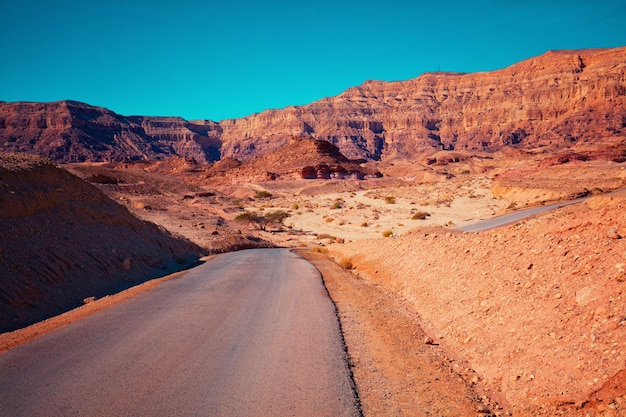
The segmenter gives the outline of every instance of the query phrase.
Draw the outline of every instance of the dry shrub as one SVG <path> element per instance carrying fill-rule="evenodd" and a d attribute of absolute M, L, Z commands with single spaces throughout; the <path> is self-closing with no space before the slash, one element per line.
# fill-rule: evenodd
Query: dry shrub
<path fill-rule="evenodd" d="M 328 249 L 320 247 L 315 247 L 311 249 L 312 251 L 313 252 L 325 254 L 328 254 Z"/>
<path fill-rule="evenodd" d="M 382 232 L 383 237 L 389 237 L 393 235 L 393 231 L 391 230 L 386 230 Z"/>
<path fill-rule="evenodd" d="M 360 227 L 367 227 L 369 226 L 368 222 L 365 222 L 361 223 Z"/>
<path fill-rule="evenodd" d="M 430 217 L 430 214 L 426 212 L 417 212 L 413 214 L 412 219 L 415 220 L 424 220 L 428 217 Z"/>
<path fill-rule="evenodd" d="M 387 196 L 386 198 L 385 196 L 385 203 L 388 204 L 395 204 L 396 200 L 395 201 L 395 197 L 391 196 Z"/>
<path fill-rule="evenodd" d="M 354 265 L 351 258 L 342 258 L 340 262 L 339 263 L 340 266 L 345 269 L 350 270 L 354 269 Z"/>
<path fill-rule="evenodd" d="M 325 217 L 325 222 L 329 223 L 334 221 L 334 219 L 329 217 L 327 217 L 326 219 Z"/>

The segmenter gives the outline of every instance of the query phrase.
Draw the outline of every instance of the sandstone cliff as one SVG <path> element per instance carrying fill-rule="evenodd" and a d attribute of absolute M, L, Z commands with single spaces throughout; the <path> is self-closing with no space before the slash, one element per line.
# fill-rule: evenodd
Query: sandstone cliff
<path fill-rule="evenodd" d="M 174 237 L 152 223 L 140 221 L 94 186 L 40 158 L 14 154 L 0 154 L 0 332 L 9 331 L 55 315 L 81 304 L 84 298 L 94 296 L 99 297 L 174 270 L 179 270 L 199 257 L 201 249 L 185 240 Z"/>
<path fill-rule="evenodd" d="M 327 141 L 335 145 L 350 159 L 387 160 L 422 157 L 441 151 L 495 152 L 510 148 L 541 152 L 553 152 L 563 149 L 583 153 L 590 151 L 618 160 L 626 159 L 626 47 L 610 49 L 596 49 L 573 51 L 553 51 L 497 71 L 468 74 L 446 73 L 426 73 L 414 79 L 398 82 L 369 81 L 342 94 L 303 106 L 267 111 L 239 119 L 188 122 L 179 118 L 123 117 L 107 110 L 73 102 L 44 104 L 30 103 L 0 103 L 0 145 L 6 150 L 38 153 L 62 162 L 105 160 L 160 159 L 176 155 L 204 163 L 228 157 L 244 162 L 266 155 L 288 144 L 293 136 Z"/>
<path fill-rule="evenodd" d="M 611 147 L 626 142 L 626 46 L 622 48 L 550 52 L 498 71 L 469 74 L 443 73 L 427 73 L 415 79 L 401 82 L 370 81 L 346 91 L 338 96 L 324 99 L 306 106 L 272 110 L 240 119 L 221 121 L 222 154 L 244 160 L 283 146 L 290 136 L 299 136 L 326 140 L 338 146 L 343 154 L 350 158 L 382 159 L 409 158 L 441 150 L 498 151 L 508 147 L 527 149 L 546 148 L 552 151 L 565 148 L 584 149 L 588 146 Z M 623 156 L 623 147 L 615 152 Z"/>
<path fill-rule="evenodd" d="M 32 153 L 49 157 L 59 162 L 116 161 L 150 159 L 162 159 L 175 155 L 191 158 L 199 162 L 211 162 L 220 159 L 219 125 L 211 122 L 191 123 L 176 117 L 124 117 L 106 109 L 72 101 L 64 101 L 52 103 L 0 103 L 0 144 L 3 151 Z"/>

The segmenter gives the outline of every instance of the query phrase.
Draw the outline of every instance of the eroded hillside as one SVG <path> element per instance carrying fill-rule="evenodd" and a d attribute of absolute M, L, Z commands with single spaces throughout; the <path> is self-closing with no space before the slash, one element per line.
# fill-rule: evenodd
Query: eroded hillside
<path fill-rule="evenodd" d="M 102 191 L 46 160 L 26 155 L 2 154 L 0 158 L 0 274 L 0 332 L 16 329 L 78 306 L 88 297 L 99 297 L 171 271 L 182 269 L 198 259 L 203 249 L 182 238 L 175 237 L 164 229 L 133 217 L 126 208 L 107 198 Z"/>

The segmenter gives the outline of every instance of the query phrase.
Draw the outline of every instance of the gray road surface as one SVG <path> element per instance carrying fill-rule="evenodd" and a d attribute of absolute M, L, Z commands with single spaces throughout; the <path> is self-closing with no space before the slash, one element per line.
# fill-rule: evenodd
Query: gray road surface
<path fill-rule="evenodd" d="M 265 250 L 244 251 L 220 255 L 185 274 L 131 300 L 35 340 L 0 356 L 0 416 L 359 416 L 359 412 L 334 310 L 316 269 L 310 264 L 287 250 Z"/>
<path fill-rule="evenodd" d="M 530 217 L 558 208 L 584 201 L 587 198 L 583 198 L 554 204 L 535 207 L 516 211 L 467 225 L 454 228 L 454 229 L 469 232 L 478 232 L 514 223 L 526 218 Z"/>
<path fill-rule="evenodd" d="M 469 232 L 477 232 L 487 230 L 514 223 L 526 218 L 530 217 L 552 210 L 562 207 L 582 202 L 594 196 L 586 197 L 548 205 L 541 206 L 520 210 L 467 225 L 458 227 L 454 229 Z M 604 194 L 608 196 L 618 194 L 626 193 L 626 189 L 620 189 Z"/>

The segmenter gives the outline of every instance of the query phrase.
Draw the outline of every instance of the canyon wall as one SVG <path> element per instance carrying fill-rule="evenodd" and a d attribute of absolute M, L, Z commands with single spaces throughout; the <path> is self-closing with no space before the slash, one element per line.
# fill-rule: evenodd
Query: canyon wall
<path fill-rule="evenodd" d="M 498 71 L 468 74 L 444 73 L 427 73 L 415 79 L 401 82 L 368 81 L 337 96 L 321 100 L 306 106 L 267 111 L 253 116 L 219 122 L 222 129 L 222 153 L 243 160 L 253 157 L 259 151 L 283 146 L 288 137 L 293 135 L 326 140 L 338 146 L 343 154 L 350 158 L 379 159 L 410 158 L 440 150 L 499 151 L 508 147 L 527 149 L 546 148 L 550 150 L 602 145 L 623 144 L 626 138 L 626 48 L 550 52 Z"/>
<path fill-rule="evenodd" d="M 62 101 L 51 103 L 0 103 L 0 149 L 6 152 L 26 152 L 48 157 L 59 162 L 157 160 L 176 155 L 193 159 L 199 162 L 212 162 L 220 159 L 219 127 L 216 123 L 206 122 L 194 124 L 177 117 L 148 117 L 140 116 L 124 117 L 106 109 L 72 101 Z"/>
<path fill-rule="evenodd" d="M 0 146 L 6 150 L 38 153 L 62 162 L 108 160 L 161 159 L 176 155 L 202 162 L 212 162 L 225 157 L 246 161 L 264 156 L 287 145 L 292 137 L 324 140 L 336 145 L 349 159 L 380 160 L 422 157 L 440 151 L 496 152 L 508 148 L 552 152 L 564 149 L 579 151 L 601 147 L 608 149 L 608 157 L 626 158 L 626 47 L 572 51 L 553 51 L 497 71 L 467 74 L 449 73 L 426 73 L 414 79 L 398 82 L 368 81 L 337 96 L 323 99 L 308 105 L 268 111 L 237 119 L 189 122 L 180 118 L 150 117 L 123 117 L 108 110 L 74 102 L 41 103 L 0 103 Z"/>

